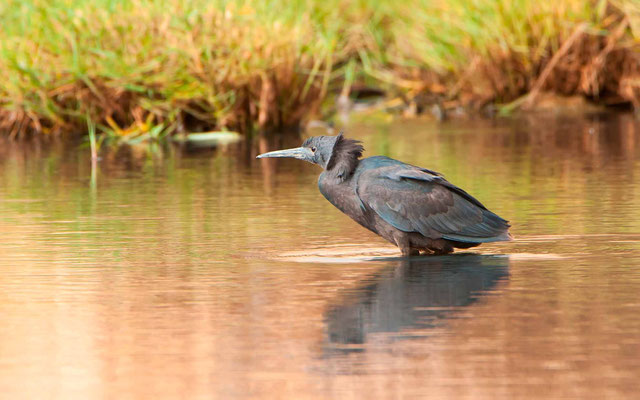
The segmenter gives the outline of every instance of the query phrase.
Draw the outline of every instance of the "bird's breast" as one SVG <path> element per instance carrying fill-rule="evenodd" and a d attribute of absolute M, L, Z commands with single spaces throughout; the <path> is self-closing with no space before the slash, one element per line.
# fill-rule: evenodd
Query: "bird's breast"
<path fill-rule="evenodd" d="M 365 214 L 355 190 L 350 181 L 340 181 L 339 179 L 328 177 L 323 173 L 320 177 L 318 182 L 319 190 L 328 201 L 341 211 L 360 223 L 364 223 Z"/>

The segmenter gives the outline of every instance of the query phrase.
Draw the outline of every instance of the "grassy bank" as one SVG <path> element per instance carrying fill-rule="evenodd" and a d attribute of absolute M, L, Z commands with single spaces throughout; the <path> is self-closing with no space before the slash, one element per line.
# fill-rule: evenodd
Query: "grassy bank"
<path fill-rule="evenodd" d="M 419 108 L 435 102 L 445 108 L 462 106 L 478 109 L 492 103 L 530 106 L 541 91 L 583 95 L 604 103 L 631 103 L 640 107 L 640 3 L 633 0 L 557 0 L 549 3 L 532 0 L 413 0 L 409 2 L 329 0 L 321 2 L 275 0 L 262 2 L 189 0 L 7 0 L 0 5 L 0 130 L 14 137 L 33 131 L 51 135 L 66 132 L 85 132 L 88 118 L 102 131 L 113 136 L 160 136 L 180 131 L 274 129 L 294 127 L 317 110 L 328 94 L 347 93 L 354 82 L 377 86 Z"/>

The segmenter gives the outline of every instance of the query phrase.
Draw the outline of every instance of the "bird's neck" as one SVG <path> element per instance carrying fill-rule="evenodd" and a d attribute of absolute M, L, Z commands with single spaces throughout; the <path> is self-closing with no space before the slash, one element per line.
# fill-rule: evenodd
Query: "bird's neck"
<path fill-rule="evenodd" d="M 339 181 L 344 181 L 350 178 L 354 172 L 358 164 L 363 151 L 363 148 L 359 141 L 344 138 L 342 135 L 339 135 L 334 145 L 330 156 L 327 162 L 324 166 L 327 175 Z"/>
<path fill-rule="evenodd" d="M 350 178 L 357 167 L 359 162 L 358 156 L 348 153 L 338 153 L 334 155 L 331 164 L 326 171 L 326 175 L 332 178 L 336 179 L 340 181 L 344 181 Z"/>

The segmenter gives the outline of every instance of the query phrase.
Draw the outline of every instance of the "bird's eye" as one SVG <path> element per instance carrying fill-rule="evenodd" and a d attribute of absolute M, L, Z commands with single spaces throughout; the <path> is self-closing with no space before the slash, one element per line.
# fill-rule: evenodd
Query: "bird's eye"
<path fill-rule="evenodd" d="M 314 153 L 315 153 L 317 149 L 315 148 L 317 147 L 311 147 L 311 151 Z"/>

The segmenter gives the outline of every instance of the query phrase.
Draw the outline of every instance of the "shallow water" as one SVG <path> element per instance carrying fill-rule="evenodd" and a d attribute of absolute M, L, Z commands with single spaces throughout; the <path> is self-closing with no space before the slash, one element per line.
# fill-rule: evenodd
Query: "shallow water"
<path fill-rule="evenodd" d="M 334 209 L 316 190 L 317 167 L 292 160 L 254 160 L 256 152 L 295 143 L 242 144 L 210 152 L 119 150 L 104 155 L 93 175 L 86 150 L 55 145 L 2 143 L 0 150 L 0 389 L 3 398 L 360 398 L 575 398 L 629 398 L 640 392 L 640 124 L 629 115 L 580 118 L 533 116 L 517 120 L 434 123 L 418 120 L 382 125 L 359 125 L 349 128 L 349 135 L 363 140 L 368 154 L 383 154 L 440 171 L 513 224 L 514 242 L 491 244 L 448 256 L 401 259 L 397 250 Z"/>

